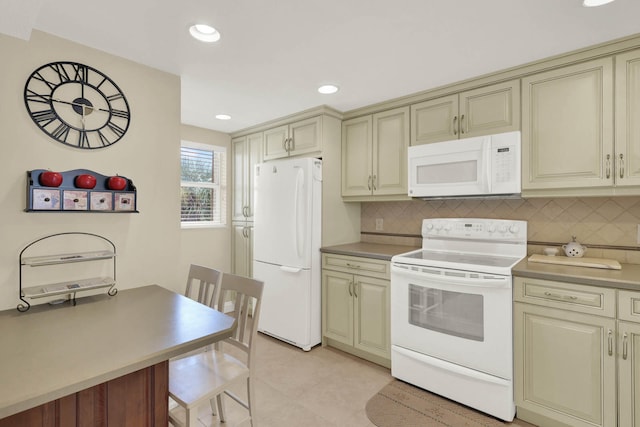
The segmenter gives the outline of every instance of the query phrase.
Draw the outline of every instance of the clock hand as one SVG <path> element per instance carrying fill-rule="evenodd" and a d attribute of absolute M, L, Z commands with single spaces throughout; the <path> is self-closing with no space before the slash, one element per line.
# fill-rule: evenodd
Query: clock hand
<path fill-rule="evenodd" d="M 98 111 L 106 112 L 110 112 L 110 110 L 86 105 L 87 104 L 76 103 L 68 101 L 66 101 L 54 98 L 51 98 L 52 101 L 55 102 L 59 103 L 73 106 L 77 106 L 85 108 L 89 108 L 93 111 L 97 110 Z"/>

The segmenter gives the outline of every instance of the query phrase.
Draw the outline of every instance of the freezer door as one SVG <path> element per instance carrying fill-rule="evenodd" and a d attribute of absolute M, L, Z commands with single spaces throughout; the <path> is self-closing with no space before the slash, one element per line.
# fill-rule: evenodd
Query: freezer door
<path fill-rule="evenodd" d="M 254 278 L 264 281 L 264 285 L 258 330 L 307 350 L 320 342 L 320 322 L 319 297 L 312 287 L 318 285 L 313 283 L 310 270 L 279 266 L 254 261 Z"/>
<path fill-rule="evenodd" d="M 318 159 L 304 158 L 270 162 L 256 165 L 254 189 L 255 194 L 254 237 L 254 259 L 273 264 L 304 268 L 311 268 L 311 244 L 314 203 L 319 209 L 320 198 L 313 193 L 314 168 L 320 167 L 313 163 Z M 314 225 L 320 227 L 319 223 Z"/>

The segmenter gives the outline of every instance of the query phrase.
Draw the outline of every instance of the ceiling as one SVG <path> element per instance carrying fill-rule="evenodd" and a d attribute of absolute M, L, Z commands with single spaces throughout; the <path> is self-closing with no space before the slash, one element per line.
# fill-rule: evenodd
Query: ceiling
<path fill-rule="evenodd" d="M 32 30 L 39 30 L 181 76 L 182 94 L 182 123 L 225 132 L 231 132 L 321 105 L 327 105 L 343 112 L 561 53 L 640 32 L 640 0 L 619 0 L 599 8 L 583 8 L 580 0 L 189 0 L 114 0 L 95 2 L 84 0 L 0 0 L 0 33 L 28 40 Z M 197 42 L 188 35 L 188 26 L 194 23 L 206 23 L 215 27 L 223 35 L 219 42 L 211 44 Z M 335 95 L 321 95 L 315 90 L 323 83 L 335 83 L 342 89 Z M 213 117 L 221 113 L 232 115 L 232 120 L 220 121 Z"/>

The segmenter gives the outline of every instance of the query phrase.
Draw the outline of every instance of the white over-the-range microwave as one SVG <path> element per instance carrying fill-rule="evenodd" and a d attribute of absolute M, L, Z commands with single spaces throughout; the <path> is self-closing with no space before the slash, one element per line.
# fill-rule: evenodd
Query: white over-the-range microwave
<path fill-rule="evenodd" d="M 432 198 L 495 196 L 512 197 L 521 195 L 521 140 L 520 131 L 412 146 L 408 150 L 408 195 L 417 198 Z"/>

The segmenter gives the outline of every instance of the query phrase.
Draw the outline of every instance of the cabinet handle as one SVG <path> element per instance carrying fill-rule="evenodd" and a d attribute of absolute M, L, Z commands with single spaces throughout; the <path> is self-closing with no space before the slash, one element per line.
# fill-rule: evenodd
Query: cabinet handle
<path fill-rule="evenodd" d="M 548 291 L 544 291 L 544 295 L 550 298 L 562 300 L 569 300 L 574 301 L 578 299 L 578 297 L 570 295 L 568 295 L 554 294 Z"/>
<path fill-rule="evenodd" d="M 288 138 L 284 138 L 282 143 L 282 147 L 284 151 L 288 151 L 287 146 L 287 144 Z"/>
<path fill-rule="evenodd" d="M 607 154 L 606 159 L 606 178 L 608 179 L 610 178 L 611 166 L 610 156 L 611 155 Z"/>
<path fill-rule="evenodd" d="M 368 180 L 368 190 L 371 191 L 372 189 L 372 177 L 373 176 L 369 175 Z"/>
<path fill-rule="evenodd" d="M 350 268 L 359 269 L 361 268 L 360 265 L 353 264 L 349 263 L 346 263 L 346 266 Z"/>
<path fill-rule="evenodd" d="M 293 150 L 293 138 L 288 138 L 287 151 L 289 152 Z"/>
<path fill-rule="evenodd" d="M 625 168 L 624 162 L 623 155 L 622 152 L 619 156 L 620 160 L 620 165 L 619 167 L 620 171 L 620 175 L 619 173 L 620 178 L 623 178 L 624 176 L 624 166 Z"/>
<path fill-rule="evenodd" d="M 377 175 L 374 174 L 373 177 L 373 181 L 372 179 L 373 185 L 373 190 L 376 191 L 377 189 L 376 183 L 377 179 Z"/>
<path fill-rule="evenodd" d="M 612 331 L 610 328 L 608 331 L 608 354 L 610 357 L 613 353 L 613 336 Z"/>
<path fill-rule="evenodd" d="M 348 291 L 350 296 L 353 297 L 352 286 L 353 286 L 353 282 L 351 281 L 349 282 Z"/>
<path fill-rule="evenodd" d="M 354 295 L 357 299 L 358 297 L 356 290 L 357 290 L 357 288 L 358 284 L 359 286 L 359 282 L 355 282 L 354 285 Z"/>
<path fill-rule="evenodd" d="M 623 352 L 622 356 L 623 360 L 627 360 L 628 354 L 628 335 L 625 331 L 625 333 L 623 333 Z"/>
<path fill-rule="evenodd" d="M 457 135 L 457 116 L 454 116 L 453 121 L 453 134 L 456 135 Z"/>
<path fill-rule="evenodd" d="M 460 133 L 463 134 L 465 133 L 464 124 L 464 120 L 465 116 L 463 113 L 460 118 Z"/>

